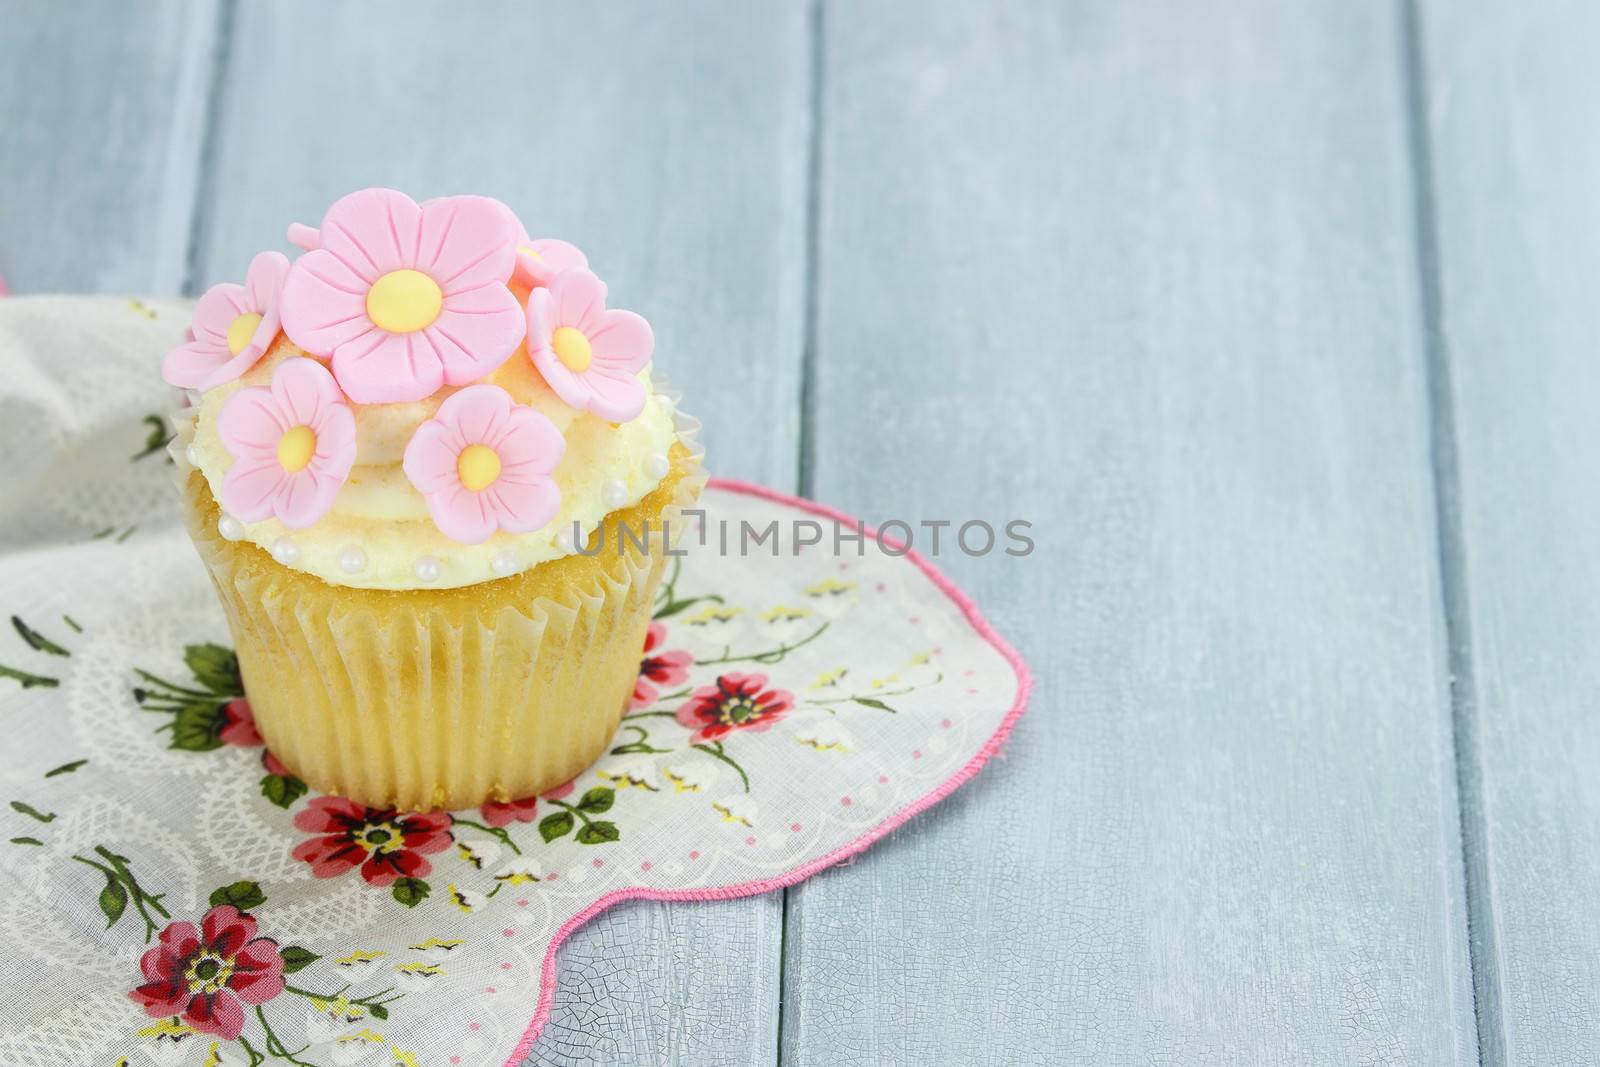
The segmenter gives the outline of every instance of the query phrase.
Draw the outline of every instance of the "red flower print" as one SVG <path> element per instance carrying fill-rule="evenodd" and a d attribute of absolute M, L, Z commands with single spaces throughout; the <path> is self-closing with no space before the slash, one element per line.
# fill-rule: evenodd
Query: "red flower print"
<path fill-rule="evenodd" d="M 322 878 L 334 877 L 359 864 L 362 877 L 373 886 L 387 887 L 402 877 L 423 877 L 431 872 L 431 863 L 423 856 L 444 850 L 452 843 L 450 815 L 442 812 L 401 813 L 391 809 L 366 808 L 347 799 L 323 796 L 313 800 L 292 820 L 297 829 L 318 835 L 296 846 L 291 855 L 311 865 L 314 877 Z"/>
<path fill-rule="evenodd" d="M 264 742 L 255 725 L 251 708 L 247 700 L 241 697 L 228 701 L 223 708 L 224 724 L 219 736 L 221 741 L 226 744 L 243 747 L 261 746 Z"/>
<path fill-rule="evenodd" d="M 244 1005 L 261 1005 L 284 991 L 283 966 L 276 940 L 256 936 L 257 920 L 232 905 L 220 905 L 205 913 L 199 931 L 191 921 L 173 922 L 162 931 L 157 945 L 145 953 L 139 962 L 146 982 L 130 992 L 129 997 L 142 1005 L 149 1016 L 156 1018 L 182 1017 L 184 1024 L 231 1041 L 239 1037 L 244 1023 Z"/>
<path fill-rule="evenodd" d="M 501 828 L 513 822 L 533 822 L 537 808 L 538 797 L 530 797 L 503 803 L 491 800 L 480 807 L 480 815 L 484 823 L 490 827 Z"/>
<path fill-rule="evenodd" d="M 264 750 L 262 756 L 262 766 L 269 774 L 287 777 L 294 777 L 293 773 L 269 751 Z"/>
<path fill-rule="evenodd" d="M 659 622 L 652 622 L 648 629 L 635 690 L 629 704 L 632 710 L 648 707 L 658 699 L 659 691 L 658 686 L 669 686 L 684 683 L 688 678 L 688 668 L 694 663 L 692 654 L 683 650 L 657 651 L 666 638 L 666 626 Z"/>
<path fill-rule="evenodd" d="M 697 743 L 717 739 L 735 730 L 765 731 L 782 718 L 793 706 L 793 697 L 788 691 L 766 688 L 766 675 L 758 673 L 748 674 L 730 673 L 719 677 L 715 685 L 697 688 L 675 717 L 679 724 L 698 731 L 692 740 Z"/>
<path fill-rule="evenodd" d="M 573 791 L 575 781 L 569 781 L 546 792 L 537 797 L 529 797 L 504 803 L 492 801 L 480 806 L 480 816 L 486 825 L 496 828 L 502 828 L 513 822 L 532 822 L 535 817 L 538 799 L 561 799 Z"/>

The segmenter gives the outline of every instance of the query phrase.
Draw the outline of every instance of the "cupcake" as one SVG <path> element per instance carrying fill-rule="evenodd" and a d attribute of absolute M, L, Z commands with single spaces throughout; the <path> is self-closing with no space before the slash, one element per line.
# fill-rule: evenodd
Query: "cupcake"
<path fill-rule="evenodd" d="M 575 246 L 531 238 L 507 206 L 486 197 L 454 196 L 417 203 L 397 191 L 368 188 L 335 202 L 317 228 L 290 226 L 299 258 L 264 251 L 251 262 L 243 284 L 217 285 L 198 299 L 187 342 L 166 355 L 162 376 L 190 395 L 174 444 L 187 527 L 224 607 L 257 726 L 275 757 L 312 786 L 372 806 L 417 810 L 470 807 L 534 795 L 573 778 L 605 751 L 630 695 L 678 509 L 695 500 L 704 482 L 692 424 L 650 382 L 653 333 L 640 315 L 608 306 L 607 289 Z"/>

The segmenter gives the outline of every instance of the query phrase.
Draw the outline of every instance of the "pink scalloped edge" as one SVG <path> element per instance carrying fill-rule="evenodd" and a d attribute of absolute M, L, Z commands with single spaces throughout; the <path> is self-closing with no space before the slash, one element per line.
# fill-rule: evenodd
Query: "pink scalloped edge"
<path fill-rule="evenodd" d="M 527 1056 L 548 1019 L 553 1005 L 559 948 L 571 934 L 612 905 L 626 900 L 681 901 L 723 900 L 757 895 L 793 886 L 820 871 L 852 857 L 953 792 L 973 776 L 1002 745 L 1027 706 L 1032 686 L 1032 675 L 1020 654 L 993 629 L 972 600 L 919 552 L 886 535 L 880 543 L 899 550 L 959 607 L 971 625 L 1011 666 L 1017 679 L 1016 699 L 992 736 L 967 763 L 932 791 L 905 806 L 858 837 L 830 853 L 773 878 L 705 889 L 671 890 L 637 887 L 616 890 L 597 900 L 567 921 L 557 932 L 543 959 L 537 1012 L 504 1067 L 516 1067 Z M 859 521 L 836 508 L 736 479 L 712 478 L 708 487 L 773 501 L 852 526 Z M 866 536 L 878 536 L 875 527 L 865 526 Z"/>

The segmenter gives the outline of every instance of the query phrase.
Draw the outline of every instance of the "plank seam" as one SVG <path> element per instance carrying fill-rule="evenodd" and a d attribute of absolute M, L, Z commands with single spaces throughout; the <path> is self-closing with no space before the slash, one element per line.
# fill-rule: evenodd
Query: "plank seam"
<path fill-rule="evenodd" d="M 817 340 L 819 324 L 820 221 L 824 79 L 825 0 L 812 0 L 809 13 L 809 120 L 805 207 L 805 259 L 799 405 L 799 439 L 796 487 L 800 497 L 811 498 L 815 492 L 815 454 Z M 785 1059 L 784 1034 L 789 1002 L 786 995 L 789 938 L 790 888 L 785 886 L 780 903 L 780 934 L 778 964 L 778 997 L 774 1063 L 782 1067 Z"/>
<path fill-rule="evenodd" d="M 1479 1064 L 1483 1067 L 1505 1067 L 1506 1057 L 1496 931 L 1494 927 L 1484 810 L 1477 691 L 1472 655 L 1472 630 L 1461 506 L 1460 462 L 1440 265 L 1433 154 L 1430 136 L 1425 44 L 1417 0 L 1402 0 L 1399 9 L 1401 48 L 1423 340 L 1440 591 L 1444 620 L 1467 930 Z"/>
<path fill-rule="evenodd" d="M 216 166 L 222 111 L 222 96 L 226 82 L 226 73 L 232 50 L 236 0 L 220 0 L 211 58 L 211 68 L 206 88 L 206 99 L 188 244 L 185 255 L 181 293 L 191 296 L 198 295 L 201 250 L 207 241 L 211 221 L 212 187 Z"/>

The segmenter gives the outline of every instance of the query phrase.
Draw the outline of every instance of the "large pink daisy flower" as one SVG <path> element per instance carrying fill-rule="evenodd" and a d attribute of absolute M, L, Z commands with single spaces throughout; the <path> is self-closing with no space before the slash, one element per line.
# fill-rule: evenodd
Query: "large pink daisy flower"
<path fill-rule="evenodd" d="M 513 271 L 519 229 L 508 209 L 492 199 L 469 196 L 444 197 L 419 205 L 400 191 L 369 188 L 343 197 L 327 211 L 317 235 L 320 246 L 295 261 L 288 275 L 281 308 L 284 331 L 297 345 L 316 356 L 331 357 L 334 374 L 345 393 L 360 404 L 422 400 L 444 385 L 463 385 L 490 374 L 519 346 L 525 328 L 517 301 L 506 284 Z"/>

